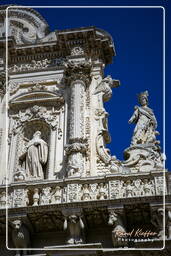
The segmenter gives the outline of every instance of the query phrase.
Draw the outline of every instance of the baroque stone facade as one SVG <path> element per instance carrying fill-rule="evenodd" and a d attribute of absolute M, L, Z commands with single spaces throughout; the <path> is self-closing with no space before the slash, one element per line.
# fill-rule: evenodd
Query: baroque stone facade
<path fill-rule="evenodd" d="M 104 69 L 106 65 L 111 64 L 115 51 L 113 41 L 110 35 L 103 30 L 92 27 L 49 32 L 48 25 L 44 19 L 33 9 L 18 7 L 9 9 L 8 59 L 7 82 L 5 78 L 5 7 L 1 7 L 0 12 L 1 16 L 0 21 L 1 26 L 0 77 L 1 96 L 0 107 L 0 156 L 0 205 L 1 255 L 39 255 L 35 248 L 41 248 L 44 255 L 63 255 L 61 249 L 68 249 L 67 255 L 74 255 L 74 249 L 90 249 L 84 254 L 82 250 L 76 251 L 78 255 L 107 254 L 106 248 L 111 248 L 111 254 L 120 255 L 143 255 L 143 248 L 162 248 L 164 238 L 167 246 L 162 255 L 169 255 L 171 234 L 171 212 L 169 180 L 169 174 L 164 168 L 165 157 L 160 148 L 160 142 L 155 138 L 159 134 L 157 130 L 157 122 L 153 111 L 148 105 L 148 91 L 140 93 L 138 98 L 140 106 L 136 106 L 129 123 L 136 123 L 130 147 L 124 150 L 124 162 L 118 159 L 110 154 L 106 144 L 110 142 L 110 135 L 108 129 L 108 114 L 104 107 L 104 102 L 111 98 L 113 89 L 117 88 L 120 84 L 119 80 L 114 79 L 109 75 L 104 78 Z M 8 225 L 6 230 L 5 209 L 7 205 Z M 7 232 L 7 245 L 11 250 L 5 248 L 5 232 Z M 165 210 L 163 207 L 163 194 L 166 194 Z M 163 219 L 164 213 L 166 217 L 165 230 Z M 8 120 L 6 120 L 7 103 L 8 105 Z M 131 251 L 132 248 L 142 249 L 140 251 Z M 125 250 L 119 252 L 114 250 L 120 248 Z"/>

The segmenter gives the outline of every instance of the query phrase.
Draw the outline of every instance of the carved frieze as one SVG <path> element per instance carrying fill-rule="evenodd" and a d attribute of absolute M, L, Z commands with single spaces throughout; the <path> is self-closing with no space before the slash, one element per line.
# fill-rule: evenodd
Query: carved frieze
<path fill-rule="evenodd" d="M 63 76 L 63 74 L 59 74 L 53 79 L 48 79 L 44 80 L 38 79 L 26 81 L 19 82 L 12 80 L 9 81 L 8 86 L 8 90 L 10 94 L 11 95 L 15 94 L 20 88 L 24 90 L 29 92 L 38 91 L 52 91 L 57 93 L 60 94 L 59 90 L 60 91 L 62 89 L 63 85 L 61 85 L 62 80 Z M 56 88 L 51 89 L 51 86 L 48 85 L 56 85 L 56 86 Z M 60 88 L 57 87 L 60 83 Z"/>
<path fill-rule="evenodd" d="M 110 200 L 132 198 L 159 196 L 163 195 L 164 183 L 163 175 L 151 177 L 151 175 L 147 175 L 147 177 L 122 177 L 118 178 L 118 177 L 111 176 L 108 181 L 104 178 L 97 182 L 97 176 L 93 181 L 92 178 L 86 180 L 73 180 L 70 177 L 70 182 L 58 184 L 53 184 L 53 181 L 47 185 L 41 185 L 44 181 L 39 181 L 40 185 L 32 187 L 30 183 L 26 185 L 20 184 L 21 188 L 14 185 L 13 189 L 9 191 L 8 202 L 9 208 L 18 207 L 24 207 L 28 205 L 36 206 L 41 205 L 46 205 L 55 204 L 76 202 L 98 200 L 104 200 L 108 199 Z M 6 201 L 6 194 L 3 190 L 0 193 L 0 207 L 5 209 Z"/>
<path fill-rule="evenodd" d="M 63 58 L 53 59 L 49 59 L 45 58 L 47 59 L 37 60 L 33 60 L 29 63 L 16 64 L 12 65 L 8 68 L 9 73 L 14 73 L 30 71 L 34 71 L 43 70 L 52 67 L 60 66 L 64 66 L 66 62 L 67 61 Z"/>
<path fill-rule="evenodd" d="M 28 189 L 20 188 L 22 189 L 18 188 L 16 189 L 14 189 L 13 194 L 12 208 L 13 207 L 23 207 L 28 205 L 29 204 Z"/>

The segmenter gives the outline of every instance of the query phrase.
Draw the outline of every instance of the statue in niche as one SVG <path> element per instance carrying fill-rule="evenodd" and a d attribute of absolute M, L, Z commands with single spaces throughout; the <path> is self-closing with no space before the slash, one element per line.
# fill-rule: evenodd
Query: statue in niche
<path fill-rule="evenodd" d="M 46 142 L 42 139 L 41 138 L 41 133 L 40 131 L 36 131 L 33 135 L 33 137 L 28 143 L 26 147 L 26 151 L 19 157 L 22 166 L 26 171 L 26 175 L 29 177 L 39 179 L 44 179 L 44 173 L 43 169 L 47 162 L 48 156 L 48 146 Z"/>
<path fill-rule="evenodd" d="M 141 106 L 135 106 L 135 110 L 132 116 L 128 122 L 131 123 L 136 123 L 136 127 L 135 127 L 131 143 L 131 145 L 142 144 L 149 144 L 147 143 L 159 144 L 159 141 L 156 140 L 156 135 L 159 135 L 159 133 L 160 132 L 156 131 L 157 126 L 157 122 L 155 116 L 153 112 L 153 110 L 148 107 L 148 91 L 147 91 L 140 93 L 138 96 L 138 100 Z"/>

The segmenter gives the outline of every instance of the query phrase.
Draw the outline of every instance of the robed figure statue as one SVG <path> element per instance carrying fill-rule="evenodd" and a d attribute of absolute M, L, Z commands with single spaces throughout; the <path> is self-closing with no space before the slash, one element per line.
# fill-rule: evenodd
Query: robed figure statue
<path fill-rule="evenodd" d="M 41 138 L 41 133 L 40 131 L 36 131 L 33 135 L 33 137 L 28 143 L 26 146 L 26 150 L 20 157 L 21 165 L 24 170 L 25 168 L 26 174 L 29 177 L 40 179 L 44 179 L 44 173 L 43 168 L 47 162 L 48 156 L 48 146 L 46 142 L 42 139 Z"/>
<path fill-rule="evenodd" d="M 129 121 L 129 123 L 136 123 L 136 127 L 135 127 L 131 143 L 131 145 L 142 144 L 147 144 L 152 143 L 156 144 L 160 143 L 156 140 L 156 135 L 160 134 L 156 130 L 157 126 L 157 122 L 152 109 L 148 107 L 148 91 L 147 91 L 140 93 L 138 97 L 139 101 L 139 102 L 141 106 L 135 106 L 135 110 L 132 116 Z"/>

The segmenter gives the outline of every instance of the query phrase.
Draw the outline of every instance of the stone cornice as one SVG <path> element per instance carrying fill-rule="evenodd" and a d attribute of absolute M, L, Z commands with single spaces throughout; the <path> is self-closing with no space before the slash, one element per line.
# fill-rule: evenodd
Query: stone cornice
<path fill-rule="evenodd" d="M 40 41 L 35 44 L 30 44 L 18 46 L 16 45 L 10 47 L 9 52 L 9 63 L 15 63 L 19 61 L 24 63 L 28 61 L 35 60 L 39 60 L 43 58 L 49 58 L 51 59 L 61 57 L 66 57 L 71 55 L 71 52 L 74 47 L 82 47 L 84 51 L 84 56 L 93 56 L 94 58 L 98 58 L 102 59 L 105 64 L 108 64 L 112 62 L 112 57 L 115 56 L 115 51 L 112 39 L 110 35 L 104 31 L 98 29 L 94 27 L 87 27 L 85 28 L 75 29 L 69 30 L 55 31 L 57 39 L 58 40 L 54 41 L 42 42 Z"/>

